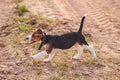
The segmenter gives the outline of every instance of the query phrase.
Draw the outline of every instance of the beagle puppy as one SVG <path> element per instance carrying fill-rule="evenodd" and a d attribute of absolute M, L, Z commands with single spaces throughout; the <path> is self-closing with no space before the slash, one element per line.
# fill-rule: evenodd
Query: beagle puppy
<path fill-rule="evenodd" d="M 35 55 L 32 55 L 31 58 L 34 59 L 38 59 L 40 57 L 44 56 L 48 54 L 49 56 L 48 58 L 44 60 L 44 62 L 48 62 L 51 61 L 54 56 L 56 51 L 58 50 L 56 49 L 62 49 L 62 50 L 71 48 L 73 46 L 77 43 L 79 47 L 78 48 L 78 53 L 72 58 L 77 60 L 81 58 L 80 57 L 83 51 L 83 48 L 85 48 L 89 50 L 94 58 L 96 58 L 96 54 L 94 50 L 93 46 L 90 46 L 85 39 L 85 38 L 82 33 L 83 24 L 85 19 L 85 16 L 83 16 L 81 21 L 79 30 L 75 32 L 71 32 L 61 35 L 51 35 L 47 34 L 47 35 L 40 29 L 35 30 L 33 33 L 26 38 L 29 42 L 29 43 L 33 43 L 38 41 L 42 41 L 40 46 L 39 49 L 43 46 L 45 47 L 45 51 L 43 51 Z M 80 47 L 81 46 L 83 47 Z"/>

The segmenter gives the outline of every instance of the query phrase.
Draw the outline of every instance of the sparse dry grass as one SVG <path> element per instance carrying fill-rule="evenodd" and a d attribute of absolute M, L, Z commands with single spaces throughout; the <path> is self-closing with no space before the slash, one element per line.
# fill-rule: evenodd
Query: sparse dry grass
<path fill-rule="evenodd" d="M 16 14 L 17 12 L 19 16 L 20 14 L 20 16 L 29 11 L 27 7 L 24 5 L 20 5 L 22 6 L 17 5 L 16 10 Z"/>
<path fill-rule="evenodd" d="M 20 16 L 21 16 L 25 13 L 29 11 L 27 7 L 25 6 L 27 5 L 21 5 L 19 4 L 25 0 L 13 0 L 13 2 L 15 5 L 16 12 L 15 10 L 15 12 Z"/>
<path fill-rule="evenodd" d="M 49 76 L 48 80 L 61 80 L 59 76 L 56 74 L 51 74 L 53 75 Z"/>
<path fill-rule="evenodd" d="M 25 0 L 11 0 L 15 3 L 20 3 Z"/>
<path fill-rule="evenodd" d="M 57 20 L 51 18 L 47 18 L 39 14 L 39 15 L 34 16 L 38 19 L 39 23 L 40 22 L 51 24 L 55 23 Z M 44 28 L 44 25 L 43 26 Z"/>

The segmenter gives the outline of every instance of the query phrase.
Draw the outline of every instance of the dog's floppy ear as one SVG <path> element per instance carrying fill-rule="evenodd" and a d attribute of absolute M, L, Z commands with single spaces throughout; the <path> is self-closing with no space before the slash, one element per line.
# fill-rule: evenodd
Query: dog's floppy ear
<path fill-rule="evenodd" d="M 37 32 L 40 34 L 44 32 L 39 28 L 38 27 Z"/>

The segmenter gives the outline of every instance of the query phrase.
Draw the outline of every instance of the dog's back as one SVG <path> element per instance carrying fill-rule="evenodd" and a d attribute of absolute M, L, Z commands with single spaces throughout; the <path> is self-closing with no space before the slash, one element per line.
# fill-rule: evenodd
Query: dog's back
<path fill-rule="evenodd" d="M 85 17 L 86 16 L 83 16 L 81 22 L 80 27 L 78 31 L 79 32 L 72 32 L 64 34 L 60 36 L 56 35 L 55 36 L 51 35 L 46 35 L 46 39 L 47 43 L 49 43 L 53 48 L 66 49 L 67 49 L 71 47 L 76 43 L 79 43 L 81 45 L 85 44 L 83 45 L 88 45 L 83 35 L 82 34 L 82 30 Z"/>

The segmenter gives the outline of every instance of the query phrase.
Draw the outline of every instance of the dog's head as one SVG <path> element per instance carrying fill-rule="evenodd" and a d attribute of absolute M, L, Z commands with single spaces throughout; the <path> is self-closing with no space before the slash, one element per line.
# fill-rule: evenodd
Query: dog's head
<path fill-rule="evenodd" d="M 41 40 L 45 35 L 45 33 L 40 29 L 36 29 L 32 34 L 26 37 L 26 39 L 30 42 L 28 43 L 33 43 Z"/>

